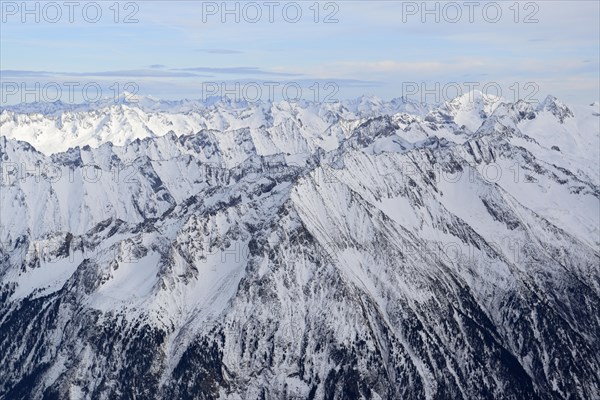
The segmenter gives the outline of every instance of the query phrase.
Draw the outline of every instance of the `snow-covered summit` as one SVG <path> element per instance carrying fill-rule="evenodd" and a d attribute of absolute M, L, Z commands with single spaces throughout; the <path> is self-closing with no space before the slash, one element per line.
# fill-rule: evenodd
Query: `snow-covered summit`
<path fill-rule="evenodd" d="M 230 131 L 249 128 L 260 152 L 267 155 L 276 152 L 292 153 L 319 148 L 329 151 L 337 147 L 348 135 L 352 128 L 373 117 L 388 115 L 399 121 L 409 140 L 414 136 L 421 140 L 433 134 L 449 140 L 462 140 L 470 133 L 474 133 L 503 101 L 475 90 L 437 106 L 427 105 L 402 97 L 387 102 L 373 96 L 362 96 L 356 99 L 333 103 L 297 102 L 263 102 L 251 103 L 215 97 L 204 101 L 194 100 L 165 101 L 149 96 L 138 96 L 124 92 L 117 100 L 105 99 L 94 104 L 34 103 L 5 107 L 0 110 L 0 135 L 26 141 L 47 155 L 74 147 L 87 145 L 95 147 L 107 142 L 123 145 L 137 139 L 161 136 L 171 131 L 179 135 L 189 135 L 203 130 Z M 527 110 L 529 117 L 538 112 L 549 112 L 563 122 L 574 115 L 570 109 L 551 96 L 535 110 Z"/>
<path fill-rule="evenodd" d="M 555 116 L 562 124 L 568 118 L 574 117 L 574 113 L 570 108 L 555 97 L 551 95 L 548 95 L 543 102 L 538 105 L 537 110 L 539 112 L 548 112 Z"/>
<path fill-rule="evenodd" d="M 444 103 L 439 108 L 440 111 L 445 113 L 450 116 L 455 123 L 460 126 L 464 126 L 471 131 L 475 131 L 488 116 L 492 114 L 496 107 L 502 103 L 503 99 L 499 97 L 485 94 L 477 90 L 473 90 Z"/>

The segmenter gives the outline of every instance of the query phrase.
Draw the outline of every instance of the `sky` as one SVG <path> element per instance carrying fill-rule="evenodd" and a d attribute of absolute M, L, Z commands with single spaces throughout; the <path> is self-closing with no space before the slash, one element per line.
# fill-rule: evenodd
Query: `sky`
<path fill-rule="evenodd" d="M 330 101 L 368 95 L 389 99 L 402 96 L 431 103 L 448 100 L 472 89 L 514 100 L 542 101 L 549 93 L 570 104 L 587 104 L 600 98 L 600 1 L 458 1 L 454 2 L 366 1 L 123 1 L 27 2 L 2 0 L 0 6 L 0 104 L 39 101 L 92 101 L 126 92 L 166 99 L 198 99 L 221 95 L 248 100 L 295 99 Z"/>

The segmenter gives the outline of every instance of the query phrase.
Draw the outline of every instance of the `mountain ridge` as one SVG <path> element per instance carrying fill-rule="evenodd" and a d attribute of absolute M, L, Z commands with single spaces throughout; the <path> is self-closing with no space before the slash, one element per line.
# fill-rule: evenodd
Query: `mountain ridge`
<path fill-rule="evenodd" d="M 521 102 L 498 104 L 474 130 L 434 111 L 425 117 L 385 111 L 351 120 L 323 112 L 324 119 L 309 120 L 305 109 L 280 107 L 269 125 L 166 133 L 132 140 L 121 146 L 104 142 L 45 155 L 26 142 L 0 135 L 3 178 L 0 196 L 0 350 L 0 361 L 7 369 L 0 379 L 0 399 L 177 398 L 188 399 L 333 398 L 338 399 L 455 398 L 596 398 L 600 393 L 599 370 L 600 240 L 598 159 L 598 119 L 593 108 L 568 113 L 553 99 L 539 110 Z M 212 121 L 217 128 L 232 116 L 253 116 L 240 110 Z M 467 111 L 479 110 L 480 104 L 468 104 Z"/>

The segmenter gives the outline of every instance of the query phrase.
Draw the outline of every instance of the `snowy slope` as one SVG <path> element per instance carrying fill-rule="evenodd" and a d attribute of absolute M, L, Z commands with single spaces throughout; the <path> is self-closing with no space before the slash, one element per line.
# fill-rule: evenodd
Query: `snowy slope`
<path fill-rule="evenodd" d="M 371 97 L 333 104 L 302 103 L 242 104 L 144 99 L 138 104 L 66 107 L 41 104 L 2 111 L 0 217 L 0 364 L 0 399 L 107 399 L 111 398 L 178 399 L 374 399 L 435 398 L 592 399 L 600 397 L 600 319 L 600 201 L 600 111 L 597 105 L 570 108 L 551 96 L 537 108 L 523 102 L 490 101 L 476 93 L 435 107 L 419 106 L 400 99 L 387 103 Z"/>

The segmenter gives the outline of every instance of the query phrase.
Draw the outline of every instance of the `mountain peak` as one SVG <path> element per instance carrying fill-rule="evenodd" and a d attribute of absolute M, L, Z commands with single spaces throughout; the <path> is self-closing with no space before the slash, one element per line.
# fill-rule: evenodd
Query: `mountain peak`
<path fill-rule="evenodd" d="M 445 103 L 450 109 L 476 107 L 480 108 L 489 113 L 493 111 L 492 109 L 504 100 L 500 97 L 484 93 L 479 90 L 473 90 L 460 95 Z"/>
<path fill-rule="evenodd" d="M 439 111 L 450 116 L 456 124 L 464 126 L 472 132 L 475 132 L 481 125 L 485 119 L 493 113 L 497 106 L 502 103 L 502 99 L 496 96 L 485 94 L 478 90 L 473 90 L 444 103 L 439 107 Z"/>
<path fill-rule="evenodd" d="M 554 115 L 562 124 L 567 118 L 574 117 L 574 114 L 572 110 L 553 95 L 548 95 L 544 101 L 540 103 L 536 110 L 536 111 L 541 112 L 545 111 L 550 113 Z"/>

